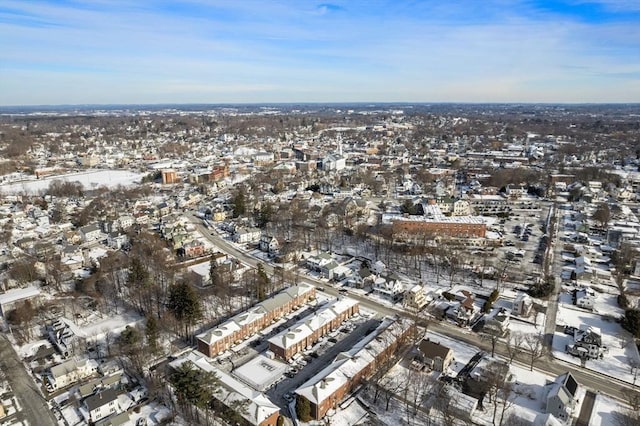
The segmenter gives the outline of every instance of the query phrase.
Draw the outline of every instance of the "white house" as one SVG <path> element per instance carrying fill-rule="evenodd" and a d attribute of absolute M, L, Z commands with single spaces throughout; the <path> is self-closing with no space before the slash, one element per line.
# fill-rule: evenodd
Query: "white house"
<path fill-rule="evenodd" d="M 261 230 L 258 228 L 237 228 L 233 235 L 233 241 L 240 244 L 255 243 L 259 241 L 261 236 Z"/>
<path fill-rule="evenodd" d="M 546 413 L 550 413 L 557 418 L 564 421 L 568 420 L 572 415 L 576 402 L 576 396 L 580 386 L 570 372 L 565 374 L 558 376 L 554 382 L 548 383 L 545 387 L 546 394 L 545 399 L 545 403 Z"/>
<path fill-rule="evenodd" d="M 456 200 L 453 204 L 453 213 L 452 211 L 453 216 L 467 216 L 471 215 L 471 207 L 469 201 L 467 200 L 459 199 L 461 200 Z"/>
<path fill-rule="evenodd" d="M 260 238 L 259 245 L 259 249 L 264 252 L 271 253 L 276 253 L 279 249 L 279 243 L 277 239 L 273 236 L 268 234 L 262 234 Z"/>
<path fill-rule="evenodd" d="M 90 224 L 79 228 L 79 232 L 81 237 L 84 242 L 88 242 L 95 241 L 100 239 L 102 235 L 102 231 L 99 225 L 95 224 Z"/>
<path fill-rule="evenodd" d="M 321 252 L 316 255 L 309 256 L 306 260 L 306 264 L 309 269 L 320 272 L 323 267 L 334 261 L 331 254 L 325 252 Z"/>
<path fill-rule="evenodd" d="M 596 359 L 602 357 L 607 348 L 602 345 L 602 337 L 601 330 L 596 327 L 592 327 L 585 325 L 581 325 L 580 328 L 574 331 L 574 345 L 567 345 L 567 350 L 571 355 L 592 359 Z"/>
<path fill-rule="evenodd" d="M 119 414 L 122 410 L 118 402 L 118 391 L 111 389 L 107 389 L 86 398 L 85 397 L 84 404 L 89 414 L 89 420 L 94 423 L 102 419 L 112 415 Z"/>
<path fill-rule="evenodd" d="M 404 293 L 404 298 L 403 300 L 404 306 L 412 309 L 421 310 L 428 304 L 428 300 L 425 295 L 424 288 L 420 285 L 416 285 Z"/>
<path fill-rule="evenodd" d="M 346 160 L 343 156 L 335 154 L 329 154 L 322 159 L 322 169 L 326 171 L 339 171 L 343 170 L 346 166 Z"/>
<path fill-rule="evenodd" d="M 492 335 L 501 337 L 506 335 L 509 329 L 510 322 L 510 318 L 509 311 L 504 308 L 498 308 L 500 309 L 494 310 L 493 315 L 486 317 L 483 329 L 484 332 Z"/>
<path fill-rule="evenodd" d="M 86 378 L 96 373 L 99 365 L 93 360 L 81 360 L 71 359 L 50 368 L 49 373 L 46 377 L 49 384 L 48 388 L 51 390 L 61 389 L 69 385 Z"/>
<path fill-rule="evenodd" d="M 377 277 L 372 284 L 372 288 L 374 293 L 389 299 L 395 302 L 401 299 L 404 293 L 404 286 L 398 280 L 390 279 L 388 280 L 383 277 Z"/>
<path fill-rule="evenodd" d="M 529 314 L 533 305 L 533 301 L 531 297 L 527 294 L 521 291 L 517 296 L 512 305 L 512 314 L 524 317 L 527 317 Z"/>
<path fill-rule="evenodd" d="M 129 243 L 129 236 L 125 233 L 116 232 L 112 232 L 107 235 L 107 246 L 118 251 Z"/>
<path fill-rule="evenodd" d="M 588 287 L 584 287 L 577 290 L 575 294 L 576 305 L 582 308 L 592 310 L 594 306 L 596 298 L 596 294 L 595 294 L 594 290 Z"/>
<path fill-rule="evenodd" d="M 120 229 L 125 230 L 129 228 L 135 224 L 135 219 L 133 216 L 129 215 L 121 215 L 118 220 L 120 228 Z"/>

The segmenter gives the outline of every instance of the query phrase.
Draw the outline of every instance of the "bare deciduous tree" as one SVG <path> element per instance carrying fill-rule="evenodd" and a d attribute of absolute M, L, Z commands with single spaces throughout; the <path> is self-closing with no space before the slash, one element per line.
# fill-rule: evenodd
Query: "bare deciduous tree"
<path fill-rule="evenodd" d="M 542 336 L 537 334 L 527 334 L 524 338 L 524 347 L 527 351 L 529 356 L 529 361 L 530 370 L 533 371 L 533 367 L 535 362 L 545 353 L 545 347 Z"/>

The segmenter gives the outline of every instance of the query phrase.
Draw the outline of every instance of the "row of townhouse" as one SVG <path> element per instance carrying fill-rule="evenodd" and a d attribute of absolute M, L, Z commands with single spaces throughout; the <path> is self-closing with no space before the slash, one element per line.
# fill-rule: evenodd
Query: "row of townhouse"
<path fill-rule="evenodd" d="M 208 359 L 199 355 L 195 352 L 190 352 L 186 356 L 172 362 L 170 366 L 175 369 L 187 362 L 191 363 L 192 368 L 197 368 L 204 371 L 213 373 L 217 380 L 217 385 L 214 394 L 214 398 L 216 402 L 238 412 L 244 420 L 246 424 L 256 426 L 277 426 L 280 415 L 279 408 L 264 394 L 255 390 L 234 378 L 225 372 L 214 367 Z"/>
<path fill-rule="evenodd" d="M 329 409 L 336 408 L 341 401 L 364 381 L 372 376 L 380 364 L 390 357 L 415 329 L 415 325 L 405 319 L 392 319 L 386 318 L 377 329 L 362 340 L 349 351 L 340 353 L 332 363 L 299 387 L 295 392 L 299 405 L 304 398 L 309 402 L 313 419 L 319 420 L 323 418 Z"/>
<path fill-rule="evenodd" d="M 197 336 L 197 350 L 209 357 L 214 357 L 230 348 L 241 341 L 263 329 L 275 321 L 315 298 L 315 287 L 302 283 L 288 288 L 268 299 L 239 314 L 220 325 Z"/>
<path fill-rule="evenodd" d="M 341 298 L 320 309 L 312 316 L 299 322 L 288 329 L 269 339 L 269 349 L 278 357 L 288 361 L 298 353 L 312 346 L 322 337 L 338 328 L 345 321 L 354 315 L 359 312 L 359 305 L 356 300 L 348 298 Z"/>

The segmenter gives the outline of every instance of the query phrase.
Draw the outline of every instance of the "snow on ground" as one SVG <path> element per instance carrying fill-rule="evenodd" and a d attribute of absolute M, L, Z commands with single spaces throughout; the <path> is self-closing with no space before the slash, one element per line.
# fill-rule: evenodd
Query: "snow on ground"
<path fill-rule="evenodd" d="M 51 347 L 51 344 L 47 339 L 37 340 L 38 341 L 29 342 L 24 345 L 17 348 L 17 352 L 19 356 L 23 359 L 35 355 L 39 348 L 44 345 L 44 346 Z"/>
<path fill-rule="evenodd" d="M 86 322 L 79 324 L 65 318 L 62 318 L 70 327 L 77 336 L 88 338 L 103 339 L 106 332 L 110 332 L 114 334 L 118 334 L 128 326 L 132 326 L 143 319 L 141 316 L 133 312 L 126 312 L 100 319 L 98 321 Z"/>
<path fill-rule="evenodd" d="M 62 415 L 65 421 L 65 424 L 72 425 L 76 425 L 84 421 L 84 418 L 76 407 L 72 405 L 69 405 L 61 410 Z"/>
<path fill-rule="evenodd" d="M 540 311 L 535 319 L 535 324 L 533 316 L 527 319 L 521 319 L 516 316 L 511 316 L 509 324 L 510 335 L 513 336 L 519 333 L 523 335 L 532 334 L 537 335 L 544 331 L 545 314 Z"/>
<path fill-rule="evenodd" d="M 617 323 L 604 317 L 589 312 L 569 304 L 559 303 L 558 312 L 556 323 L 561 326 L 567 325 L 578 328 L 582 325 L 599 328 L 602 334 L 602 344 L 609 349 L 602 360 L 590 360 L 586 362 L 586 368 L 632 383 L 633 377 L 629 365 L 632 360 L 639 360 L 637 350 L 625 336 L 629 334 Z M 573 344 L 573 337 L 557 331 L 553 338 L 553 355 L 558 358 L 580 366 L 580 359 L 565 352 L 566 345 Z"/>
<path fill-rule="evenodd" d="M 451 363 L 449 367 L 449 374 L 454 375 L 458 373 L 480 349 L 460 342 L 456 340 L 434 332 L 428 331 L 426 337 L 433 341 L 453 350 L 454 354 L 454 362 Z"/>
<path fill-rule="evenodd" d="M 619 294 L 613 294 L 597 293 L 596 291 L 596 300 L 594 306 L 594 312 L 602 315 L 606 315 L 614 317 L 620 318 L 624 316 L 624 309 L 618 306 L 617 298 Z"/>
<path fill-rule="evenodd" d="M 346 407 L 332 414 L 331 411 L 326 416 L 332 425 L 354 425 L 365 424 L 369 413 L 356 401 L 352 399 L 352 402 Z"/>
<path fill-rule="evenodd" d="M 510 371 L 515 377 L 513 406 L 509 409 L 508 413 L 515 413 L 523 419 L 532 422 L 538 414 L 544 411 L 543 407 L 542 398 L 544 394 L 544 385 L 549 381 L 555 380 L 555 377 L 549 376 L 536 371 L 532 371 L 526 366 L 515 363 L 510 365 Z M 458 373 L 480 349 L 436 333 L 428 332 L 427 335 L 428 338 L 454 350 L 454 361 L 449 368 L 449 375 L 454 375 Z M 491 422 L 491 411 L 488 407 L 484 412 L 478 412 L 477 416 L 482 423 Z M 584 399 L 581 395 L 579 399 Z"/>
<path fill-rule="evenodd" d="M 592 426 L 610 426 L 619 424 L 617 416 L 619 414 L 630 408 L 623 405 L 617 401 L 604 395 L 598 394 L 596 397 L 589 425 Z"/>
<path fill-rule="evenodd" d="M 153 426 L 162 424 L 165 419 L 169 418 L 171 414 L 171 410 L 163 405 L 154 402 L 152 402 L 141 407 L 140 410 L 134 410 L 130 412 L 130 420 L 131 424 L 137 424 L 138 419 L 145 418 L 148 426 Z"/>
<path fill-rule="evenodd" d="M 2 185 L 0 185 L 0 193 L 7 194 L 15 194 L 19 193 L 36 194 L 42 193 L 46 191 L 53 180 L 60 180 L 70 182 L 79 181 L 87 191 L 93 189 L 99 186 L 105 186 L 111 188 L 121 185 L 126 186 L 140 182 L 144 174 L 123 170 L 95 170 L 79 173 L 75 173 L 49 177 L 41 179 Z"/>

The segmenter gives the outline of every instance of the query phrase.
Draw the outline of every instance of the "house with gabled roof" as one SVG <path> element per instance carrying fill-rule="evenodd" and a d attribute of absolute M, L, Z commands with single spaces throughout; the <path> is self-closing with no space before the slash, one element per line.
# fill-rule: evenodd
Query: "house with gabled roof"
<path fill-rule="evenodd" d="M 557 418 L 566 421 L 571 417 L 576 404 L 577 394 L 580 386 L 571 373 L 567 372 L 557 377 L 556 380 L 545 385 L 545 394 L 544 401 L 546 413 L 550 413 Z"/>
<path fill-rule="evenodd" d="M 270 234 L 264 233 L 260 236 L 259 245 L 259 249 L 264 252 L 273 254 L 278 251 L 280 247 L 277 238 Z"/>
<path fill-rule="evenodd" d="M 110 388 L 99 392 L 86 398 L 83 403 L 87 410 L 89 415 L 89 421 L 94 423 L 110 416 L 119 414 L 122 410 L 118 401 L 119 391 Z"/>
<path fill-rule="evenodd" d="M 93 360 L 89 360 L 85 359 L 81 360 L 71 359 L 51 367 L 47 376 L 46 375 L 47 387 L 51 391 L 63 388 L 93 375 L 98 371 L 98 364 Z"/>
<path fill-rule="evenodd" d="M 439 343 L 426 338 L 421 341 L 418 347 L 418 349 L 422 358 L 422 362 L 431 369 L 437 371 L 442 372 L 446 371 L 448 367 L 453 360 L 454 354 L 453 350 Z"/>
<path fill-rule="evenodd" d="M 533 304 L 533 299 L 527 294 L 523 292 L 520 292 L 515 299 L 512 304 L 512 314 L 524 317 L 528 316 L 532 308 Z"/>
<path fill-rule="evenodd" d="M 510 314 L 508 310 L 504 308 L 499 308 L 493 310 L 489 315 L 485 316 L 485 319 L 483 327 L 483 331 L 486 333 L 494 336 L 503 337 L 507 334 L 509 330 L 510 320 Z"/>
<path fill-rule="evenodd" d="M 585 325 L 582 325 L 574 331 L 574 345 L 567 345 L 567 352 L 575 356 L 584 357 L 590 359 L 594 359 L 601 358 L 606 350 L 602 343 L 602 335 L 599 328 Z"/>

